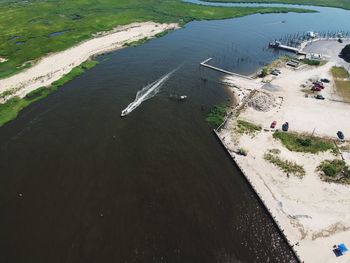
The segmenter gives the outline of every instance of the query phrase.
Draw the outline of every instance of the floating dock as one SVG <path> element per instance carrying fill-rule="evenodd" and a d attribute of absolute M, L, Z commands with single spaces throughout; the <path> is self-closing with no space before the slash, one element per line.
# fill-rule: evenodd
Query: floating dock
<path fill-rule="evenodd" d="M 275 48 L 284 50 L 288 51 L 301 55 L 306 55 L 306 53 L 297 48 L 281 44 L 279 41 L 276 41 L 269 43 L 269 46 Z"/>
<path fill-rule="evenodd" d="M 209 58 L 200 63 L 201 66 L 209 68 L 217 71 L 223 73 L 234 76 L 250 80 L 252 80 L 252 78 L 250 77 L 239 74 L 222 69 L 218 68 L 219 67 L 212 66 L 206 63 L 212 60 L 212 58 Z"/>

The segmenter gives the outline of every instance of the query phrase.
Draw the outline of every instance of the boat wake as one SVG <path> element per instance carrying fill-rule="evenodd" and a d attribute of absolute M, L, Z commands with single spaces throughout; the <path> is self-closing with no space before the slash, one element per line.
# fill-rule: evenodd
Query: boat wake
<path fill-rule="evenodd" d="M 160 89 L 166 81 L 170 78 L 173 73 L 177 71 L 178 67 L 170 72 L 163 76 L 157 80 L 149 84 L 137 92 L 135 100 L 128 105 L 121 113 L 122 117 L 127 115 L 131 113 L 134 110 L 141 105 L 141 103 L 155 96 L 160 90 Z"/>

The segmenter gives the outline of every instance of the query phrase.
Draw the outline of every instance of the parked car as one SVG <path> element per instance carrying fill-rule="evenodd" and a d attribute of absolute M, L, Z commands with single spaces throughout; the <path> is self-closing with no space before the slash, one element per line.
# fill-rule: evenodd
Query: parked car
<path fill-rule="evenodd" d="M 273 130 L 276 126 L 277 122 L 278 121 L 273 121 L 270 126 Z"/>
<path fill-rule="evenodd" d="M 338 138 L 342 140 L 344 140 L 345 137 L 342 131 L 338 131 L 337 134 Z"/>
<path fill-rule="evenodd" d="M 320 82 L 326 83 L 330 83 L 330 80 L 326 78 L 324 78 L 320 80 L 322 81 Z"/>
<path fill-rule="evenodd" d="M 319 87 L 314 86 L 310 89 L 313 91 L 320 91 L 323 90 Z"/>
<path fill-rule="evenodd" d="M 271 71 L 271 74 L 275 76 L 278 76 L 280 73 L 281 72 L 275 69 Z"/>
<path fill-rule="evenodd" d="M 325 98 L 323 95 L 319 94 L 318 95 L 317 94 L 315 98 L 319 100 L 324 100 Z"/>
<path fill-rule="evenodd" d="M 284 131 L 288 131 L 289 127 L 289 123 L 287 122 L 285 122 L 282 126 L 282 130 Z"/>
<path fill-rule="evenodd" d="M 324 89 L 324 88 L 323 84 L 317 83 L 313 85 L 315 86 L 313 87 L 318 87 L 322 89 Z"/>

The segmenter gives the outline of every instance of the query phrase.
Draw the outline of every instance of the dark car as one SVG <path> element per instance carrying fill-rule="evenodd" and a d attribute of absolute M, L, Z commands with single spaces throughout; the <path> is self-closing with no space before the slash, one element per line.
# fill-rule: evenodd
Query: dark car
<path fill-rule="evenodd" d="M 342 131 L 338 131 L 337 134 L 338 138 L 342 140 L 344 140 L 345 137 Z"/>
<path fill-rule="evenodd" d="M 319 100 L 324 100 L 325 98 L 325 97 L 319 94 L 319 96 L 318 94 L 315 98 Z"/>
<path fill-rule="evenodd" d="M 326 78 L 322 78 L 324 79 L 321 79 L 321 82 L 325 83 L 329 83 L 330 81 L 330 80 Z"/>
<path fill-rule="evenodd" d="M 285 122 L 282 126 L 282 130 L 284 131 L 288 131 L 289 127 L 289 123 L 287 122 Z"/>
<path fill-rule="evenodd" d="M 319 87 L 318 87 L 315 86 L 310 89 L 313 91 L 319 91 L 323 90 Z"/>
<path fill-rule="evenodd" d="M 317 83 L 313 85 L 315 86 L 313 87 L 318 87 L 322 89 L 324 89 L 324 88 L 323 84 Z"/>

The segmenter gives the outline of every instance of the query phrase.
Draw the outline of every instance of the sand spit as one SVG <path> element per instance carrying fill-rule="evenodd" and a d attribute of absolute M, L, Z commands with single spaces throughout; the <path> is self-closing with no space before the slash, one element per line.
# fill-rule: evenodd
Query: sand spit
<path fill-rule="evenodd" d="M 16 92 L 11 96 L 18 96 L 23 97 L 28 93 L 40 87 L 49 85 L 71 71 L 75 67 L 92 57 L 100 54 L 116 50 L 122 48 L 126 43 L 130 43 L 145 38 L 151 38 L 164 31 L 179 28 L 178 24 L 162 24 L 151 22 L 145 22 L 143 23 L 134 23 L 127 25 L 118 27 L 111 31 L 107 32 L 103 32 L 93 35 L 94 38 L 83 42 L 73 47 L 61 52 L 51 54 L 41 59 L 32 67 L 22 72 L 10 77 L 0 80 L 0 94 L 7 90 L 11 90 Z"/>
<path fill-rule="evenodd" d="M 313 263 L 350 262 L 350 252 L 337 258 L 333 251 L 333 246 L 343 243 L 350 247 L 350 186 L 326 182 L 322 181 L 316 167 L 324 160 L 347 158 L 349 153 L 343 151 L 342 156 L 329 152 L 315 154 L 290 151 L 277 140 L 273 138 L 274 129 L 269 128 L 272 121 L 277 120 L 276 128 L 281 129 L 281 124 L 288 120 L 290 127 L 290 131 L 313 134 L 337 140 L 336 131 L 341 130 L 350 137 L 350 104 L 341 101 L 336 91 L 330 72 L 331 67 L 335 65 L 341 65 L 334 51 L 334 56 L 327 54 L 330 58 L 327 64 L 318 67 L 304 66 L 299 69 L 294 69 L 284 65 L 279 69 L 282 73 L 278 76 L 269 77 L 263 80 L 254 80 L 248 83 L 232 76 L 225 77 L 223 81 L 240 99 L 239 111 L 235 111 L 239 118 L 260 125 L 263 129 L 255 134 L 236 134 L 235 129 L 237 117 L 233 114 L 222 127 L 217 135 L 242 171 L 267 208 L 279 227 L 283 232 L 292 248 L 304 263 Z M 279 158 L 295 163 L 303 167 L 306 175 L 302 178 L 288 174 L 264 159 L 264 154 L 272 148 L 279 153 Z M 311 82 L 321 78 L 329 78 L 332 83 L 327 83 L 321 93 L 327 99 L 323 100 L 315 100 L 316 93 L 310 93 Z M 334 46 L 334 40 L 331 45 L 326 41 L 322 42 L 318 41 L 307 45 L 310 50 L 315 49 L 322 50 L 323 46 Z M 241 147 L 249 153 L 246 157 L 236 154 Z M 262 96 L 266 98 L 256 100 L 253 104 L 251 98 Z M 318 45 L 313 48 L 313 44 Z"/>

